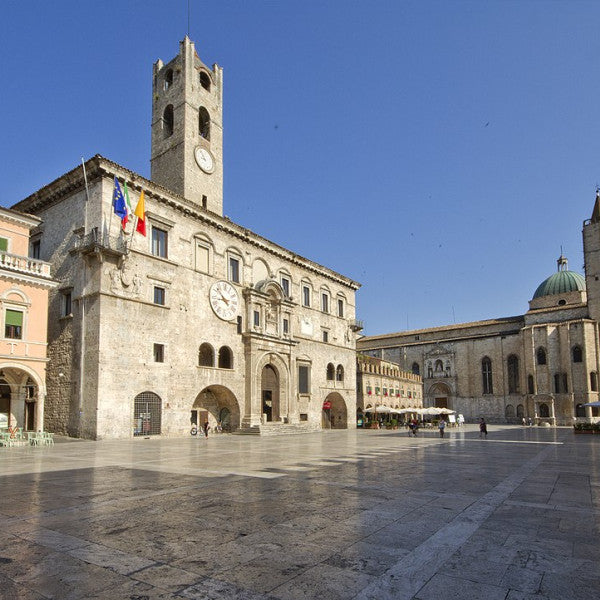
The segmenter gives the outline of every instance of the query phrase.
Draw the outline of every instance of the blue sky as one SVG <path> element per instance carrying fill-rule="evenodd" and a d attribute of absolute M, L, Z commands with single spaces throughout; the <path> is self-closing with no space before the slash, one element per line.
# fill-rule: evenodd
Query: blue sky
<path fill-rule="evenodd" d="M 204 63 L 224 67 L 225 214 L 245 227 L 362 283 L 357 296 L 357 317 L 364 319 L 366 335 L 522 314 L 538 284 L 555 271 L 561 244 L 571 270 L 582 272 L 581 223 L 591 215 L 596 187 L 600 182 L 600 2 L 404 2 L 383 0 L 191 1 L 190 34 Z M 187 0 L 22 1 L 4 0 L 0 30 L 4 90 L 0 96 L 3 132 L 0 148 L 1 204 L 8 207 L 96 153 L 149 177 L 152 62 L 172 59 L 187 30 Z"/>

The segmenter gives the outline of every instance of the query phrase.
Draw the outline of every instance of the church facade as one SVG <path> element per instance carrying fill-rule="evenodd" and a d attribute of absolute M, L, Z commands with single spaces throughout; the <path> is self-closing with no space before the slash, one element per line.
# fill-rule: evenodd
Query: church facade
<path fill-rule="evenodd" d="M 187 435 L 207 422 L 228 431 L 256 433 L 287 433 L 356 425 L 356 335 L 361 326 L 355 317 L 356 282 L 268 240 L 223 216 L 222 69 L 216 65 L 209 69 L 201 60 L 187 36 L 180 44 L 180 53 L 166 65 L 160 59 L 153 67 L 151 181 L 99 155 L 53 181 L 15 206 L 43 219 L 33 238 L 43 259 L 51 263 L 59 286 L 50 297 L 48 388 L 45 416 L 47 430 L 93 439 L 157 435 Z M 144 192 L 146 236 L 138 232 L 132 214 L 125 227 L 113 211 L 115 181 L 127 192 L 134 207 Z M 332 380 L 327 375 L 331 364 L 339 375 Z"/>
<path fill-rule="evenodd" d="M 598 416 L 598 409 L 583 405 L 598 400 L 598 374 L 600 370 L 600 201 L 598 195 L 591 219 L 584 221 L 583 238 L 585 265 L 585 277 L 569 270 L 567 260 L 562 255 L 557 262 L 557 271 L 537 286 L 525 315 L 374 336 L 365 336 L 358 341 L 357 347 L 362 352 L 398 363 L 403 368 L 422 375 L 424 387 L 424 405 L 450 408 L 464 415 L 467 420 L 474 421 L 482 417 L 492 422 L 521 423 L 523 419 L 537 424 L 570 425 L 580 418 L 592 420 Z"/>

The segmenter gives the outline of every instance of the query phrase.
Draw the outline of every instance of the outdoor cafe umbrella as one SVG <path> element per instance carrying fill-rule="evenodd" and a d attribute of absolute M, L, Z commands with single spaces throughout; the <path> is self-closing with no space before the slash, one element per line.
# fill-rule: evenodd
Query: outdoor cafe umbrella
<path fill-rule="evenodd" d="M 593 401 L 595 402 L 584 403 L 583 406 L 596 407 L 600 407 L 600 401 Z"/>

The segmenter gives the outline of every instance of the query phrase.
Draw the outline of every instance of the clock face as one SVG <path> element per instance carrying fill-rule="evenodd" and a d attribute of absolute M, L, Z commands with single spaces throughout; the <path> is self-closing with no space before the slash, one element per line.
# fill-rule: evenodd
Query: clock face
<path fill-rule="evenodd" d="M 229 283 L 225 281 L 218 281 L 211 286 L 209 293 L 209 298 L 212 309 L 220 319 L 228 321 L 234 318 L 237 314 L 239 306 L 239 299 L 236 289 Z"/>
<path fill-rule="evenodd" d="M 204 148 L 197 146 L 194 153 L 195 159 L 199 167 L 205 172 L 209 174 L 213 172 L 214 168 L 214 161 L 212 155 L 209 151 Z"/>

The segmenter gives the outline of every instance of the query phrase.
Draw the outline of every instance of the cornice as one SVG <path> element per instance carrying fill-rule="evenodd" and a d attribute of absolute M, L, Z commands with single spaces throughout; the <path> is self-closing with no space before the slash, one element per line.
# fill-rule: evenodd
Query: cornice
<path fill-rule="evenodd" d="M 98 154 L 85 162 L 88 184 L 102 177 L 126 179 L 130 189 L 139 191 L 143 189 L 146 196 L 186 216 L 227 234 L 268 253 L 356 291 L 360 288 L 361 284 L 309 259 L 295 253 L 257 234 L 251 230 L 236 224 L 227 217 L 223 217 L 202 208 L 181 196 L 102 156 Z M 12 209 L 24 212 L 36 213 L 41 210 L 57 203 L 63 198 L 85 189 L 85 184 L 82 165 L 78 166 L 14 205 Z"/>

